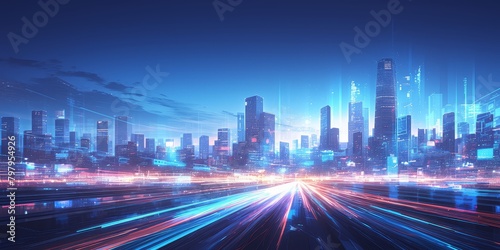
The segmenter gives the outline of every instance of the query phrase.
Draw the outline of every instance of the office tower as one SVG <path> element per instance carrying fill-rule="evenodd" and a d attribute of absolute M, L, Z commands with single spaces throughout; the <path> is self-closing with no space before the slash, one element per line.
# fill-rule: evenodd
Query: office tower
<path fill-rule="evenodd" d="M 132 159 L 138 155 L 138 143 L 133 141 L 129 141 L 127 144 L 127 154 L 128 158 Z"/>
<path fill-rule="evenodd" d="M 115 119 L 115 145 L 127 145 L 129 140 L 128 135 L 130 134 L 129 117 L 125 116 L 116 116 Z"/>
<path fill-rule="evenodd" d="M 456 152 L 455 147 L 455 114 L 454 112 L 450 112 L 443 115 L 443 140 L 442 142 L 443 146 L 443 150 L 447 151 L 451 153 L 455 153 Z"/>
<path fill-rule="evenodd" d="M 259 134 L 261 133 L 261 129 L 259 126 L 260 117 L 263 112 L 263 101 L 262 97 L 258 96 L 252 96 L 254 97 L 249 97 L 245 99 L 245 138 L 248 143 L 260 143 L 259 138 Z"/>
<path fill-rule="evenodd" d="M 23 136 L 23 158 L 30 162 L 33 162 L 35 157 L 35 141 L 36 139 L 31 130 L 25 130 Z"/>
<path fill-rule="evenodd" d="M 331 143 L 329 143 L 329 131 L 331 127 L 331 109 L 328 105 L 322 108 L 321 107 L 320 126 L 320 147 L 319 145 L 320 150 L 331 150 Z"/>
<path fill-rule="evenodd" d="M 466 139 L 467 135 L 470 133 L 470 129 L 469 124 L 468 122 L 461 122 L 457 124 L 458 133 L 458 137 L 464 139 Z"/>
<path fill-rule="evenodd" d="M 222 129 L 218 129 L 218 136 L 216 142 L 215 140 L 215 145 L 214 149 L 215 153 L 215 157 L 217 161 L 218 164 L 226 164 L 228 160 L 230 149 L 230 132 L 228 128 L 220 128 Z"/>
<path fill-rule="evenodd" d="M 108 152 L 108 141 L 109 137 L 108 132 L 108 121 L 97 121 L 97 128 L 96 147 L 96 151 L 101 154 L 107 154 Z"/>
<path fill-rule="evenodd" d="M 377 141 L 380 148 L 377 151 L 377 160 L 385 162 L 387 156 L 396 153 L 395 145 L 396 123 L 396 115 L 395 70 L 395 66 L 392 59 L 383 59 L 378 62 L 377 71 L 376 98 L 374 136 Z"/>
<path fill-rule="evenodd" d="M 418 129 L 418 144 L 419 146 L 424 145 L 427 143 L 428 139 L 427 134 L 427 130 L 425 129 Z"/>
<path fill-rule="evenodd" d="M 209 155 L 209 136 L 203 135 L 199 137 L 199 158 L 204 160 L 208 159 Z"/>
<path fill-rule="evenodd" d="M 69 140 L 70 148 L 76 148 L 78 146 L 77 143 L 77 136 L 76 131 L 70 131 L 69 136 Z"/>
<path fill-rule="evenodd" d="M 476 131 L 477 153 L 477 159 L 480 160 L 492 159 L 493 157 L 494 136 L 493 125 L 493 115 L 489 112 L 488 112 L 477 115 L 476 126 Z"/>
<path fill-rule="evenodd" d="M 363 148 L 365 148 L 368 146 L 369 130 L 369 108 L 363 108 L 363 124 L 364 122 L 363 129 Z"/>
<path fill-rule="evenodd" d="M 41 111 L 32 111 L 32 134 L 36 136 L 45 135 L 47 132 L 47 112 L 43 110 L 39 110 Z"/>
<path fill-rule="evenodd" d="M 427 117 L 428 123 L 428 129 L 432 129 L 435 128 L 436 130 L 436 139 L 441 135 L 441 131 L 442 107 L 443 109 L 442 98 L 443 100 L 442 94 L 441 94 L 434 93 L 429 96 L 428 105 L 428 113 Z"/>
<path fill-rule="evenodd" d="M 237 135 L 238 137 L 237 142 L 244 142 L 245 140 L 245 124 L 244 113 L 237 113 Z"/>
<path fill-rule="evenodd" d="M 80 147 L 86 149 L 86 150 L 90 150 L 90 139 L 84 138 L 82 137 L 80 141 Z"/>
<path fill-rule="evenodd" d="M 7 162 L 9 158 L 15 157 L 15 162 L 20 162 L 20 152 L 19 148 L 20 144 L 19 123 L 19 118 L 13 117 L 1 117 L 1 157 L 0 161 Z M 9 146 L 11 146 L 11 150 L 9 150 Z"/>
<path fill-rule="evenodd" d="M 318 138 L 317 134 L 312 134 L 311 137 L 311 145 L 309 146 L 313 147 L 317 147 L 318 145 Z"/>
<path fill-rule="evenodd" d="M 155 138 L 146 138 L 145 151 L 148 154 L 154 156 L 155 150 Z"/>
<path fill-rule="evenodd" d="M 268 159 L 273 159 L 275 150 L 275 115 L 270 113 L 262 112 L 260 118 L 259 126 L 261 129 L 259 138 L 260 146 L 260 152 L 261 156 L 265 157 Z"/>
<path fill-rule="evenodd" d="M 133 133 L 132 135 L 131 133 L 131 141 L 135 143 L 136 143 L 137 147 L 137 152 L 144 152 L 145 146 L 145 140 L 144 142 L 145 137 L 144 134 Z"/>
<path fill-rule="evenodd" d="M 352 154 L 354 156 L 362 156 L 363 154 L 363 149 L 362 145 L 363 143 L 362 139 L 363 137 L 362 132 L 355 132 L 352 137 L 353 137 L 353 141 Z"/>
<path fill-rule="evenodd" d="M 407 162 L 410 160 L 411 144 L 411 115 L 407 115 L 402 117 L 398 118 L 397 128 L 398 134 L 397 132 L 398 146 L 398 161 L 401 162 Z"/>
<path fill-rule="evenodd" d="M 290 154 L 289 143 L 287 142 L 280 142 L 280 160 L 282 164 L 289 164 Z"/>
<path fill-rule="evenodd" d="M 188 147 L 193 145 L 192 140 L 192 134 L 190 133 L 184 133 L 181 140 L 181 148 L 188 148 Z"/>
<path fill-rule="evenodd" d="M 69 143 L 69 119 L 66 119 L 64 110 L 61 110 L 56 112 L 55 129 L 55 145 L 59 147 L 61 147 Z"/>
<path fill-rule="evenodd" d="M 328 136 L 329 136 L 328 140 L 329 144 L 329 149 L 327 150 L 340 151 L 340 145 L 339 132 L 339 128 L 330 128 L 328 131 Z"/>
<path fill-rule="evenodd" d="M 309 137 L 306 135 L 301 135 L 301 147 L 302 149 L 307 148 L 309 148 Z"/>
<path fill-rule="evenodd" d="M 357 132 L 363 132 L 364 130 L 364 122 L 362 114 L 363 110 L 362 102 L 349 102 L 348 133 L 348 150 L 349 154 L 353 152 L 353 134 Z"/>

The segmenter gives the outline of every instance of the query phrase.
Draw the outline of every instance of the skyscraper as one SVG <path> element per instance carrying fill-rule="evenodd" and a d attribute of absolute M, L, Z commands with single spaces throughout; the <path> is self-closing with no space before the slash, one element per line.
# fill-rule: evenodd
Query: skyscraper
<path fill-rule="evenodd" d="M 109 137 L 108 132 L 108 121 L 97 121 L 97 130 L 96 151 L 99 153 L 103 154 L 107 154 L 108 152 L 108 141 Z"/>
<path fill-rule="evenodd" d="M 454 112 L 450 112 L 443 115 L 443 150 L 447 151 L 451 153 L 455 153 L 456 152 L 455 147 L 455 114 Z"/>
<path fill-rule="evenodd" d="M 183 149 L 187 148 L 193 145 L 192 138 L 192 134 L 190 133 L 184 133 L 182 137 L 182 142 L 181 140 L 182 145 L 181 145 Z"/>
<path fill-rule="evenodd" d="M 287 142 L 280 142 L 280 160 L 282 164 L 289 164 L 290 154 L 289 143 Z"/>
<path fill-rule="evenodd" d="M 376 144 L 382 147 L 376 151 L 378 160 L 385 162 L 388 155 L 396 153 L 395 145 L 396 125 L 396 95 L 395 90 L 396 86 L 395 77 L 395 66 L 393 60 L 385 58 L 379 61 L 377 68 L 376 100 L 375 109 L 375 116 L 374 136 L 378 143 Z"/>
<path fill-rule="evenodd" d="M 348 131 L 348 152 L 351 153 L 353 152 L 353 134 L 357 132 L 363 132 L 364 130 L 363 109 L 363 107 L 362 102 L 349 102 L 349 110 Z"/>
<path fill-rule="evenodd" d="M 154 156 L 155 152 L 155 138 L 146 138 L 145 151 L 146 153 L 152 157 Z"/>
<path fill-rule="evenodd" d="M 9 156 L 14 156 L 17 163 L 20 159 L 20 155 L 19 148 L 20 143 L 19 124 L 19 118 L 13 117 L 1 117 L 1 154 L 2 156 L 0 160 L 1 161 L 7 162 Z M 9 142 L 15 148 L 15 150 L 9 150 Z M 9 152 L 13 152 L 15 155 L 9 155 Z"/>
<path fill-rule="evenodd" d="M 41 111 L 32 111 L 32 134 L 36 136 L 39 135 L 43 135 L 47 133 L 47 112 L 43 110 L 39 110 Z"/>
<path fill-rule="evenodd" d="M 398 124 L 397 128 L 398 134 L 397 133 L 398 139 L 398 161 L 401 162 L 407 162 L 410 160 L 411 144 L 411 124 L 412 120 L 410 115 L 406 115 L 398 118 Z"/>
<path fill-rule="evenodd" d="M 493 158 L 494 135 L 493 126 L 493 115 L 489 112 L 488 112 L 477 115 L 476 128 L 477 155 L 477 160 L 484 160 Z"/>
<path fill-rule="evenodd" d="M 218 133 L 216 149 L 216 160 L 217 160 L 219 164 L 226 164 L 229 156 L 230 148 L 230 132 L 228 128 L 220 128 L 219 130 L 218 128 Z"/>
<path fill-rule="evenodd" d="M 132 133 L 131 136 L 131 141 L 135 143 L 136 143 L 137 146 L 136 147 L 138 152 L 143 152 L 145 148 L 145 138 L 144 134 Z"/>
<path fill-rule="evenodd" d="M 237 113 L 237 133 L 238 139 L 237 137 L 237 142 L 244 142 L 245 140 L 245 124 L 244 113 Z"/>
<path fill-rule="evenodd" d="M 369 108 L 365 108 L 367 107 L 363 108 L 363 124 L 364 122 L 363 129 L 363 148 L 365 148 L 368 146 L 369 130 Z"/>
<path fill-rule="evenodd" d="M 199 139 L 199 158 L 204 160 L 207 159 L 208 159 L 209 153 L 209 137 L 205 135 L 201 135 Z"/>
<path fill-rule="evenodd" d="M 331 149 L 331 143 L 329 143 L 329 131 L 331 127 L 331 109 L 328 105 L 322 108 L 321 107 L 320 128 L 320 147 L 319 145 L 320 150 L 327 150 Z"/>
<path fill-rule="evenodd" d="M 252 96 L 254 97 L 249 97 L 245 99 L 245 138 L 248 143 L 260 143 L 259 139 L 259 135 L 261 131 L 259 124 L 261 113 L 263 113 L 263 101 L 262 97 L 258 96 Z"/>
<path fill-rule="evenodd" d="M 309 148 L 309 137 L 306 135 L 301 135 L 301 148 Z"/>
<path fill-rule="evenodd" d="M 339 132 L 339 128 L 331 128 L 328 130 L 328 134 L 329 138 L 328 141 L 329 143 L 328 150 L 339 151 L 340 149 L 340 141 L 339 136 L 340 136 Z"/>
<path fill-rule="evenodd" d="M 56 112 L 55 128 L 55 144 L 60 147 L 69 143 L 69 119 L 66 119 L 64 110 L 62 110 Z"/>
<path fill-rule="evenodd" d="M 268 159 L 273 159 L 275 150 L 275 115 L 270 113 L 262 112 L 261 114 L 259 127 L 261 128 L 259 139 L 260 143 L 260 150 L 261 156 L 265 157 Z"/>
<path fill-rule="evenodd" d="M 129 140 L 128 137 L 130 131 L 130 127 L 128 123 L 128 119 L 129 120 L 127 116 L 116 116 L 115 119 L 115 145 L 127 145 Z"/>

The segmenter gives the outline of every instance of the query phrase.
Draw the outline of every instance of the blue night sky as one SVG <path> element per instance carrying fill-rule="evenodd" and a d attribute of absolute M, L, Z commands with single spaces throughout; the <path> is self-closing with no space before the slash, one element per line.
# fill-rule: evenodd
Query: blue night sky
<path fill-rule="evenodd" d="M 258 94 L 264 98 L 264 110 L 277 115 L 277 141 L 299 139 L 300 134 L 319 133 L 320 108 L 331 104 L 333 115 L 332 125 L 347 133 L 347 112 L 351 80 L 362 86 L 360 98 L 371 113 L 370 128 L 373 122 L 377 60 L 386 57 L 395 58 L 398 80 L 413 72 L 421 65 L 425 66 L 424 97 L 436 92 L 444 94 L 443 104 L 463 102 L 463 92 L 456 90 L 464 77 L 474 80 L 482 76 L 500 80 L 499 68 L 500 20 L 497 1 L 456 1 L 400 0 L 401 13 L 391 15 L 391 23 L 382 29 L 358 54 L 352 54 L 349 64 L 339 46 L 342 42 L 353 44 L 356 26 L 362 29 L 375 18 L 369 12 L 387 10 L 388 0 L 338 0 L 284 1 L 244 0 L 231 11 L 224 12 L 222 22 L 211 0 L 129 1 L 72 1 L 59 7 L 59 11 L 25 44 L 19 44 L 17 54 L 7 36 L 11 32 L 22 36 L 23 16 L 31 20 L 34 14 L 43 9 L 34 1 L 2 1 L 0 13 L 0 67 L 1 97 L 0 116 L 17 116 L 21 118 L 21 130 L 30 130 L 31 109 L 48 110 L 49 132 L 53 133 L 55 111 L 65 107 L 69 95 L 81 97 L 84 102 L 78 108 L 85 111 L 86 123 L 81 129 L 95 135 L 95 121 L 99 119 L 111 120 L 114 115 L 123 115 L 125 109 L 133 119 L 133 131 L 151 137 L 174 138 L 177 145 L 182 132 L 192 132 L 196 144 L 200 135 L 205 134 L 215 139 L 217 128 L 228 127 L 235 133 L 237 112 L 244 112 L 244 98 Z M 143 78 L 148 74 L 147 67 L 154 69 L 158 66 L 161 72 L 169 72 L 156 87 L 143 91 Z M 77 130 L 79 125 L 73 123 L 72 128 Z M 340 140 L 347 141 L 345 132 Z"/>

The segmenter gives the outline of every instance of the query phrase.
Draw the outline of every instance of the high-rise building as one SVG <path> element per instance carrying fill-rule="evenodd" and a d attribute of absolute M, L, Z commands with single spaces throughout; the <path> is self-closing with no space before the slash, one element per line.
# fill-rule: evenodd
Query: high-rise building
<path fill-rule="evenodd" d="M 182 137 L 181 143 L 181 147 L 184 149 L 189 147 L 193 145 L 192 138 L 192 134 L 190 133 L 184 133 Z"/>
<path fill-rule="evenodd" d="M 309 148 L 309 137 L 306 135 L 301 135 L 301 148 Z"/>
<path fill-rule="evenodd" d="M 32 134 L 36 136 L 46 135 L 47 131 L 47 112 L 43 110 L 39 110 L 41 111 L 32 111 Z"/>
<path fill-rule="evenodd" d="M 144 134 L 132 133 L 131 136 L 131 141 L 135 143 L 136 143 L 137 147 L 137 152 L 144 152 L 145 148 L 145 136 Z"/>
<path fill-rule="evenodd" d="M 245 122 L 244 113 L 237 113 L 237 130 L 238 142 L 244 142 L 245 140 Z"/>
<path fill-rule="evenodd" d="M 77 136 L 76 131 L 70 131 L 69 134 L 69 140 L 70 148 L 76 148 L 78 146 L 77 143 Z"/>
<path fill-rule="evenodd" d="M 320 147 L 319 145 L 320 150 L 331 150 L 331 144 L 329 140 L 330 136 L 329 135 L 329 131 L 331 127 L 331 109 L 328 105 L 322 108 L 321 107 L 320 128 Z"/>
<path fill-rule="evenodd" d="M 261 156 L 265 157 L 268 159 L 274 159 L 275 147 L 275 115 L 270 113 L 262 112 L 260 118 L 259 126 L 261 129 L 259 138 L 260 146 L 260 152 Z"/>
<path fill-rule="evenodd" d="M 0 161 L 8 162 L 9 156 L 15 156 L 15 162 L 20 161 L 20 156 L 19 147 L 20 143 L 19 124 L 19 118 L 15 117 L 1 117 L 1 157 Z M 13 146 L 15 150 L 9 150 L 9 146 Z M 8 154 L 12 151 L 13 155 Z"/>
<path fill-rule="evenodd" d="M 476 128 L 477 155 L 477 160 L 485 160 L 493 158 L 494 150 L 494 142 L 493 119 L 493 115 L 489 112 L 488 112 L 477 115 Z"/>
<path fill-rule="evenodd" d="M 31 130 L 25 130 L 23 136 L 23 158 L 30 162 L 33 162 L 36 155 L 35 154 L 35 141 L 36 139 Z"/>
<path fill-rule="evenodd" d="M 405 115 L 407 116 L 400 117 L 398 118 L 397 122 L 398 152 L 398 158 L 399 162 L 407 162 L 410 160 L 411 146 L 411 124 L 412 120 L 410 115 Z"/>
<path fill-rule="evenodd" d="M 209 155 L 209 136 L 203 135 L 199 137 L 199 158 L 204 160 L 208 159 Z"/>
<path fill-rule="evenodd" d="M 340 137 L 339 128 L 331 128 L 328 130 L 328 134 L 329 138 L 328 141 L 329 143 L 328 150 L 339 151 L 340 149 L 340 140 L 339 135 Z"/>
<path fill-rule="evenodd" d="M 377 72 L 375 116 L 374 137 L 379 143 L 376 144 L 382 147 L 377 150 L 377 161 L 386 162 L 387 157 L 391 154 L 396 154 L 396 147 L 395 143 L 396 137 L 396 95 L 395 90 L 396 86 L 395 77 L 395 66 L 392 59 L 383 59 L 378 62 Z"/>
<path fill-rule="evenodd" d="M 461 122 L 457 124 L 458 136 L 460 138 L 465 139 L 470 132 L 470 127 L 468 122 Z"/>
<path fill-rule="evenodd" d="M 155 152 L 155 138 L 146 138 L 145 151 L 148 155 L 154 156 Z"/>
<path fill-rule="evenodd" d="M 215 147 L 215 157 L 217 161 L 218 164 L 226 164 L 228 160 L 230 149 L 230 132 L 228 128 L 220 128 L 222 129 L 218 129 L 218 135 Z"/>
<path fill-rule="evenodd" d="M 309 146 L 314 147 L 318 147 L 318 138 L 317 134 L 312 134 L 311 137 L 311 145 Z"/>
<path fill-rule="evenodd" d="M 289 164 L 290 157 L 290 153 L 289 144 L 288 142 L 280 142 L 280 160 L 282 164 Z"/>
<path fill-rule="evenodd" d="M 125 116 L 116 116 L 115 119 L 115 145 L 127 145 L 129 140 L 128 135 L 130 134 L 129 117 Z"/>
<path fill-rule="evenodd" d="M 258 96 L 252 96 L 254 97 L 249 97 L 245 99 L 245 138 L 248 143 L 260 143 L 259 136 L 261 132 L 261 128 L 259 126 L 260 117 L 263 112 L 263 101 L 262 97 Z"/>
<path fill-rule="evenodd" d="M 454 112 L 450 112 L 443 115 L 443 143 L 442 141 L 443 146 L 443 150 L 447 151 L 451 153 L 456 153 L 455 146 L 455 114 Z"/>
<path fill-rule="evenodd" d="M 60 147 L 65 145 L 69 143 L 69 119 L 66 119 L 64 115 L 64 110 L 60 111 L 59 110 L 56 114 L 57 119 L 55 121 L 55 142 L 56 146 Z"/>
<path fill-rule="evenodd" d="M 357 132 L 363 132 L 364 130 L 364 122 L 362 112 L 363 114 L 363 107 L 362 102 L 349 102 L 349 110 L 348 131 L 348 152 L 351 153 L 353 152 L 353 134 Z"/>
<path fill-rule="evenodd" d="M 109 137 L 108 132 L 108 121 L 97 121 L 97 125 L 96 150 L 99 153 L 103 154 L 107 154 L 108 152 L 108 141 Z"/>
<path fill-rule="evenodd" d="M 365 108 L 367 107 L 363 108 L 363 124 L 364 122 L 363 129 L 363 148 L 365 148 L 368 146 L 369 130 L 369 108 Z"/>
<path fill-rule="evenodd" d="M 418 129 L 418 143 L 419 147 L 426 144 L 428 140 L 427 133 L 427 129 Z"/>
<path fill-rule="evenodd" d="M 360 131 L 353 133 L 353 142 L 352 155 L 355 156 L 362 156 L 363 154 L 362 139 L 363 137 L 362 132 L 358 132 Z"/>

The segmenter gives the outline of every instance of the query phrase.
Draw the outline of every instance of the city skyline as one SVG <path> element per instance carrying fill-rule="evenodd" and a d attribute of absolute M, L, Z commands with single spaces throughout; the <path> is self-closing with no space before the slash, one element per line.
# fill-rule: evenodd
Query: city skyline
<path fill-rule="evenodd" d="M 144 5 L 138 10 L 127 4 L 119 4 L 117 12 L 109 11 L 113 3 L 102 4 L 102 11 L 95 12 L 93 21 L 86 19 L 81 13 L 92 12 L 92 5 L 73 2 L 60 5 L 56 14 L 27 44 L 20 44 L 16 54 L 9 39 L 1 40 L 6 45 L 0 52 L 0 62 L 7 70 L 0 78 L 4 90 L 7 84 L 18 86 L 17 90 L 4 91 L 6 101 L 16 95 L 17 106 L 1 110 L 3 116 L 20 116 L 22 129 L 27 126 L 29 115 L 22 115 L 39 106 L 51 114 L 71 102 L 58 99 L 64 96 L 73 98 L 73 105 L 90 118 L 97 120 L 123 115 L 130 115 L 135 130 L 145 134 L 160 131 L 155 137 L 176 138 L 185 131 L 180 126 L 197 136 L 208 134 L 213 144 L 219 127 L 230 127 L 235 139 L 237 130 L 233 118 L 242 111 L 241 102 L 249 96 L 260 95 L 266 100 L 265 109 L 277 116 L 277 140 L 291 141 L 304 133 L 319 134 L 318 127 L 317 110 L 326 105 L 332 106 L 332 123 L 340 129 L 341 141 L 347 142 L 350 84 L 354 80 L 359 86 L 359 99 L 369 110 L 371 128 L 374 121 L 376 71 L 373 67 L 380 58 L 391 57 L 397 62 L 396 82 L 405 83 L 407 75 L 413 79 L 420 76 L 420 106 L 427 106 L 427 96 L 437 92 L 443 95 L 442 105 L 461 105 L 467 99 L 469 104 L 496 86 L 498 62 L 493 55 L 500 49 L 493 45 L 499 38 L 489 25 L 492 1 L 484 1 L 480 7 L 482 15 L 469 12 L 470 2 L 460 1 L 435 3 L 434 8 L 426 8 L 426 1 L 398 2 L 402 11 L 392 15 L 390 25 L 381 25 L 379 34 L 371 38 L 360 54 L 355 53 L 347 60 L 339 45 L 343 43 L 353 44 L 357 26 L 361 29 L 387 8 L 387 2 L 372 2 L 361 5 L 348 1 L 332 3 L 319 1 L 317 6 L 303 6 L 297 2 L 287 5 L 277 3 L 265 3 L 270 12 L 263 11 L 259 2 L 242 4 L 233 12 L 225 12 L 222 22 L 211 4 L 161 3 L 170 15 L 159 13 L 160 8 Z M 23 16 L 29 17 L 44 8 L 35 3 L 28 9 L 13 1 L 11 11 L 1 16 L 8 19 L 1 31 L 22 35 Z M 288 24 L 277 19 L 276 14 L 289 21 L 302 12 L 306 14 L 316 13 L 318 19 L 302 20 L 304 27 L 293 28 L 297 21 Z M 103 31 L 139 27 L 152 27 L 141 31 L 141 40 L 114 31 L 111 36 Z M 84 39 L 69 32 L 74 29 L 87 29 L 95 26 L 95 40 Z M 473 27 L 461 26 L 460 33 L 441 28 L 445 25 L 459 25 L 465 21 L 474 21 Z M 438 16 L 429 15 L 438 11 L 462 14 L 452 15 L 443 24 Z M 414 119 L 413 134 L 427 122 L 421 118 Z M 154 16 L 153 21 L 147 18 L 126 20 L 135 10 L 139 16 Z M 282 33 L 272 35 L 269 44 L 262 40 L 274 29 L 282 29 Z M 261 20 L 251 24 L 246 18 L 253 14 L 263 15 Z M 256 30 L 250 28 L 264 23 L 270 26 L 266 29 Z M 61 41 L 53 41 L 54 34 L 66 34 Z M 203 17 L 208 21 L 200 25 L 196 20 Z M 469 83 L 465 91 L 462 86 L 465 77 Z M 88 122 L 86 130 L 92 131 L 93 122 Z M 445 50 L 440 47 L 447 41 L 451 41 Z M 43 51 L 37 51 L 37 44 L 45 46 Z M 116 18 L 115 22 L 102 22 L 108 18 Z M 344 20 L 343 26 L 333 25 L 340 20 Z M 182 20 L 176 28 L 172 20 Z M 159 35 L 153 29 L 164 30 L 171 27 Z M 109 50 L 112 43 L 118 43 L 114 50 Z M 175 13 L 174 9 L 183 10 L 185 14 Z M 67 15 L 80 7 L 76 15 Z M 263 60 L 264 55 L 272 55 L 269 60 Z M 343 13 L 341 9 L 351 10 L 350 14 Z M 254 39 L 247 42 L 245 34 Z M 417 28 L 426 25 L 427 31 Z M 262 52 L 254 53 L 257 48 L 262 48 Z M 419 16 L 427 12 L 425 20 Z M 87 20 L 85 27 L 79 20 Z M 95 46 L 103 49 L 96 53 Z M 78 102 L 80 96 L 86 101 Z"/>

